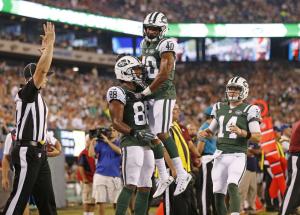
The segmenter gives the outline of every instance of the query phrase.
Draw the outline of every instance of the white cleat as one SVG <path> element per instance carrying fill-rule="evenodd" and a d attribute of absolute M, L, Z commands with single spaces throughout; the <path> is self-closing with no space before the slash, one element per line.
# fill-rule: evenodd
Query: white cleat
<path fill-rule="evenodd" d="M 189 174 L 184 174 L 186 175 L 181 175 L 177 176 L 176 181 L 176 185 L 177 183 L 176 188 L 174 194 L 174 196 L 176 196 L 180 194 L 185 191 L 188 185 L 192 178 L 193 177 Z"/>
<path fill-rule="evenodd" d="M 157 183 L 157 188 L 154 194 L 153 193 L 153 198 L 155 198 L 163 194 L 165 191 L 171 184 L 174 180 L 175 179 L 171 176 L 168 177 L 168 178 L 164 180 L 160 179 L 159 180 Z"/>

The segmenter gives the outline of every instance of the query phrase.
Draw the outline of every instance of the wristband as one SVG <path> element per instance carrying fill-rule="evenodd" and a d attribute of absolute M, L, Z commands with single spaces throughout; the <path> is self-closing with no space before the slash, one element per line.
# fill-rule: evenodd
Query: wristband
<path fill-rule="evenodd" d="M 252 135 L 251 132 L 247 131 L 246 139 L 250 139 Z"/>
<path fill-rule="evenodd" d="M 147 96 L 151 94 L 152 93 L 150 87 L 149 86 L 141 93 L 145 96 Z"/>

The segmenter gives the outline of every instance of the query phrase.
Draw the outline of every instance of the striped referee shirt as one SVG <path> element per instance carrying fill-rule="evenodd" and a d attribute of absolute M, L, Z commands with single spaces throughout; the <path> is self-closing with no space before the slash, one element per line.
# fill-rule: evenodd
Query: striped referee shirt
<path fill-rule="evenodd" d="M 47 125 L 47 119 L 48 109 L 45 102 L 42 97 L 39 91 L 34 84 L 33 79 L 32 79 L 26 83 L 18 92 L 15 99 L 16 105 L 16 140 L 31 141 L 35 141 L 37 142 L 44 141 L 46 137 Z"/>

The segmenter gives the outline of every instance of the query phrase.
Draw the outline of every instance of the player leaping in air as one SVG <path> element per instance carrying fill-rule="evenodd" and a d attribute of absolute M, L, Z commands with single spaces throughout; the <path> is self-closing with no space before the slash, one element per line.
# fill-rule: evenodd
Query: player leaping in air
<path fill-rule="evenodd" d="M 147 15 L 143 23 L 143 35 L 144 39 L 141 43 L 142 56 L 142 62 L 147 71 L 147 78 L 146 82 L 149 86 L 136 96 L 139 97 L 145 97 L 148 104 L 148 118 L 151 131 L 159 138 L 154 142 L 159 146 L 163 143 L 172 160 L 177 173 L 176 183 L 177 185 L 174 195 L 178 195 L 184 191 L 192 178 L 184 169 L 174 141 L 169 135 L 169 131 L 172 121 L 172 111 L 176 101 L 176 90 L 173 82 L 174 78 L 176 59 L 177 42 L 171 39 L 164 38 L 168 30 L 168 24 L 167 17 L 162 13 L 158 12 L 154 12 Z M 156 197 L 162 194 L 168 186 L 175 180 L 167 173 L 161 147 L 155 147 L 154 150 L 155 162 L 160 175 L 160 179 L 158 183 L 158 187 L 153 197 Z"/>

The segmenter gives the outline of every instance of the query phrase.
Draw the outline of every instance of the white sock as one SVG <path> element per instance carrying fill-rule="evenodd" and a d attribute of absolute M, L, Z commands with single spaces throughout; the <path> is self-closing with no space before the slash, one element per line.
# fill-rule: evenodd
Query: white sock
<path fill-rule="evenodd" d="M 86 215 L 94 215 L 94 212 L 88 212 L 88 214 Z"/>
<path fill-rule="evenodd" d="M 180 157 L 175 157 L 177 158 L 173 158 L 172 160 L 175 167 L 176 171 L 178 175 L 184 175 L 188 173 L 184 170 L 181 159 Z"/>
<path fill-rule="evenodd" d="M 168 172 L 166 168 L 165 162 L 163 158 L 159 159 L 155 159 L 155 163 L 157 167 L 159 174 L 159 175 L 162 180 L 166 180 L 169 176 Z"/>
<path fill-rule="evenodd" d="M 233 213 L 230 214 L 232 215 L 239 215 L 241 214 L 237 212 L 233 212 Z"/>
<path fill-rule="evenodd" d="M 83 215 L 89 215 L 89 212 L 84 212 Z"/>

